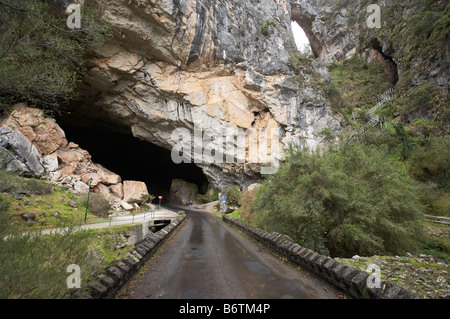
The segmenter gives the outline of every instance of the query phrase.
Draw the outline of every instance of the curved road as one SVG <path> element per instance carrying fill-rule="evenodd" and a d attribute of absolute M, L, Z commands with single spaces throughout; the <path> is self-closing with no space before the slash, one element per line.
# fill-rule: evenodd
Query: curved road
<path fill-rule="evenodd" d="M 165 244 L 158 254 L 151 259 L 145 267 L 143 274 L 136 277 L 119 296 L 119 298 L 132 299 L 241 299 L 322 298 L 338 298 L 338 293 L 327 284 L 281 260 L 267 250 L 223 223 L 221 219 L 207 212 L 193 209 L 187 212 L 187 220 Z"/>

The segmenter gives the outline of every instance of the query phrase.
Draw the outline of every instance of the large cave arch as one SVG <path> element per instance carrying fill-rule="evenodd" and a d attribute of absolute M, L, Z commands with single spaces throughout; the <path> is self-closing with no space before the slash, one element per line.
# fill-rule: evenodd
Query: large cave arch
<path fill-rule="evenodd" d="M 302 28 L 306 35 L 308 39 L 313 53 L 315 58 L 319 58 L 322 54 L 323 46 L 313 29 L 313 24 L 315 16 L 303 9 L 300 5 L 295 3 L 291 3 L 291 20 L 295 22 Z"/>
<path fill-rule="evenodd" d="M 162 195 L 165 199 L 169 199 L 171 184 L 173 179 L 180 179 L 197 185 L 200 191 L 204 193 L 208 186 L 208 181 L 201 168 L 193 164 L 186 163 L 176 164 L 171 160 L 171 152 L 154 144 L 134 138 L 129 128 L 95 118 L 83 117 L 71 115 L 57 117 L 57 122 L 65 131 L 67 139 L 76 143 L 83 149 L 87 150 L 91 154 L 93 163 L 98 163 L 122 177 L 122 180 L 133 180 L 146 182 L 149 193 L 155 196 Z"/>

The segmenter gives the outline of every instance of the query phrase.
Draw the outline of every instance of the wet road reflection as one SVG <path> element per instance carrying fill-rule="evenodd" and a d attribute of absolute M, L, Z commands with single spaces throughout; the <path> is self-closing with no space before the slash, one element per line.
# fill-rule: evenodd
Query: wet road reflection
<path fill-rule="evenodd" d="M 207 212 L 193 210 L 187 213 L 187 221 L 165 245 L 161 252 L 149 262 L 148 267 L 144 275 L 133 281 L 121 296 L 125 298 L 145 298 L 200 299 L 204 298 L 217 299 L 249 298 L 266 299 L 293 298 L 297 299 L 314 298 L 337 298 L 337 294 L 323 282 L 297 269 L 290 264 L 282 262 L 272 254 L 255 243 L 247 239 L 236 231 L 223 223 L 220 219 Z"/>

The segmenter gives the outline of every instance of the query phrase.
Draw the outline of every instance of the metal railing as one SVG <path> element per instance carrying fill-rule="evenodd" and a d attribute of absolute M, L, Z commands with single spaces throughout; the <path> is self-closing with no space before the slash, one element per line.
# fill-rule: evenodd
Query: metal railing
<path fill-rule="evenodd" d="M 424 219 L 427 221 L 431 222 L 436 223 L 447 225 L 450 225 L 450 218 L 448 217 L 437 216 L 429 215 L 424 215 Z"/>
<path fill-rule="evenodd" d="M 342 141 L 346 142 L 362 136 L 365 134 L 372 128 L 378 124 L 383 122 L 382 118 L 375 116 L 375 112 L 376 112 L 392 100 L 395 91 L 394 88 L 390 88 L 390 89 L 384 92 L 378 99 L 377 104 L 368 111 L 367 110 L 367 115 L 371 117 L 368 122 L 363 126 L 355 130 L 349 132 L 344 135 Z"/>
<path fill-rule="evenodd" d="M 70 226 L 80 228 L 105 228 L 117 225 L 124 225 L 138 223 L 140 224 L 151 221 L 163 221 L 172 219 L 175 217 L 162 215 L 157 217 L 155 213 L 150 211 L 123 216 L 110 216 L 109 218 L 93 217 L 85 219 L 84 217 L 74 218 L 60 218 L 58 225 L 46 225 L 46 221 L 38 221 L 34 223 L 39 227 L 37 228 L 29 228 L 30 231 L 38 231 L 42 233 L 42 231 L 47 232 L 52 230 L 56 230 Z M 165 223 L 155 223 L 151 226 L 163 226 Z"/>

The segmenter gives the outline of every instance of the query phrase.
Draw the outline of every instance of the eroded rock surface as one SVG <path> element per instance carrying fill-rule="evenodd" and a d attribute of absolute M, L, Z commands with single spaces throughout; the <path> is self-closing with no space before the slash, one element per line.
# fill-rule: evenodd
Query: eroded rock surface
<path fill-rule="evenodd" d="M 194 133 L 196 128 L 208 138 L 212 149 L 224 151 L 224 157 L 237 157 L 235 161 L 223 163 L 216 161 L 212 163 L 197 161 L 212 185 L 218 189 L 237 184 L 252 184 L 260 178 L 261 164 L 274 163 L 275 151 L 264 151 L 262 136 L 269 130 L 273 135 L 272 139 L 281 145 L 281 149 L 291 141 L 301 142 L 313 148 L 321 143 L 319 132 L 328 127 L 335 131 L 341 127 L 327 105 L 322 92 L 314 86 L 312 79 L 306 79 L 304 83 L 298 83 L 289 62 L 290 55 L 296 50 L 291 27 L 291 9 L 289 1 L 258 0 L 246 1 L 226 0 L 168 1 L 113 1 L 102 1 L 104 17 L 113 25 L 116 31 L 115 38 L 102 46 L 91 60 L 92 66 L 85 78 L 84 105 L 77 108 L 78 113 L 109 120 L 129 128 L 135 137 L 155 144 L 170 150 L 177 144 L 172 135 L 175 129 L 186 129 L 194 140 Z M 226 143 L 221 137 L 234 130 L 244 131 L 247 139 L 244 152 L 239 154 L 225 148 Z M 320 62 L 315 62 L 309 67 L 321 79 L 326 68 Z"/>

